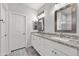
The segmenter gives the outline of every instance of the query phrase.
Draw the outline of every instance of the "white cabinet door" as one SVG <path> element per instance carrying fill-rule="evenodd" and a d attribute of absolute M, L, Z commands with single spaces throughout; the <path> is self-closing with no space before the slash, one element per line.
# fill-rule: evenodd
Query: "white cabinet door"
<path fill-rule="evenodd" d="M 77 49 L 64 45 L 56 42 L 45 39 L 47 40 L 43 41 L 47 44 L 45 45 L 49 45 L 47 46 L 51 48 L 49 48 L 51 52 L 52 51 L 56 52 L 55 56 L 56 55 L 60 56 L 64 55 L 73 56 L 77 56 Z"/>
<path fill-rule="evenodd" d="M 39 43 L 38 48 L 41 55 L 45 56 L 45 52 L 46 54 L 45 49 L 45 44 L 43 43 L 45 43 L 43 39 L 40 37 L 39 36 L 38 45 Z"/>
<path fill-rule="evenodd" d="M 32 35 L 32 45 L 36 50 L 37 46 L 36 48 L 37 44 L 36 36 Z"/>
<path fill-rule="evenodd" d="M 44 38 L 40 38 L 41 45 L 40 43 L 40 45 L 41 49 L 40 47 L 41 53 L 45 56 L 65 56 L 65 54 L 60 51 L 59 51 L 55 49 L 53 48 L 55 47 L 52 47 L 51 41 L 48 40 Z"/>
<path fill-rule="evenodd" d="M 38 49 L 38 43 L 37 36 L 33 35 L 32 36 L 32 46 L 36 49 Z"/>
<path fill-rule="evenodd" d="M 46 55 L 47 56 L 54 56 L 55 55 L 53 51 L 55 50 L 50 46 L 52 45 L 47 39 L 43 39 L 45 43 L 44 42 L 45 47 L 44 47 Z"/>
<path fill-rule="evenodd" d="M 45 39 L 44 38 L 45 46 L 46 54 L 49 56 L 57 56 L 55 55 L 60 56 L 64 56 L 66 54 L 62 53 L 64 52 L 58 51 L 58 49 L 55 49 L 53 42 L 49 40 Z M 57 47 L 57 46 L 56 45 L 56 47 Z"/>
<path fill-rule="evenodd" d="M 34 45 L 34 35 L 31 34 L 31 43 L 33 47 Z"/>
<path fill-rule="evenodd" d="M 33 35 L 32 36 L 32 46 L 37 50 L 40 55 L 44 55 L 46 53 L 43 53 L 44 46 L 43 48 L 41 47 L 45 45 L 43 45 L 41 40 L 40 37 Z"/>
<path fill-rule="evenodd" d="M 40 53 L 40 41 L 38 36 L 33 37 L 35 38 L 35 42 L 34 43 L 37 51 Z"/>

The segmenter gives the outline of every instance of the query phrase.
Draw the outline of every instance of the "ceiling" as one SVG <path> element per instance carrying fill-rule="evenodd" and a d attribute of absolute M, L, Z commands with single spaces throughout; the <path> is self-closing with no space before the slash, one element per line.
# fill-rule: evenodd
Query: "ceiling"
<path fill-rule="evenodd" d="M 36 10 L 40 9 L 45 3 L 26 3 L 24 4 Z"/>

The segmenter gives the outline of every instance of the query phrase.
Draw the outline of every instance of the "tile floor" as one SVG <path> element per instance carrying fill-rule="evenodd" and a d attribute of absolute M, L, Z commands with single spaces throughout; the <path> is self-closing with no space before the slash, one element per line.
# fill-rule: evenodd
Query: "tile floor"
<path fill-rule="evenodd" d="M 18 50 L 15 51 L 10 53 L 8 56 L 40 56 L 37 52 L 33 47 L 28 47 L 30 48 L 25 48 Z"/>

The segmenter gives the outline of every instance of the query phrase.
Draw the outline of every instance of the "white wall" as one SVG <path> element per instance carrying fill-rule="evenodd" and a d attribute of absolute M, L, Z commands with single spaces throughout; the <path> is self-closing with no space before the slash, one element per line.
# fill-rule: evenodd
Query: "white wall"
<path fill-rule="evenodd" d="M 54 16 L 52 12 L 54 5 L 55 4 L 49 3 L 47 4 L 46 4 L 41 8 L 38 10 L 38 14 L 39 13 L 44 10 L 45 12 L 45 20 L 44 18 L 45 26 L 45 31 L 43 32 L 49 33 L 53 33 L 54 31 Z"/>
<path fill-rule="evenodd" d="M 53 3 L 49 3 L 44 5 L 44 6 L 38 10 L 38 13 L 40 13 L 41 11 L 43 11 L 43 10 L 45 11 L 45 31 L 44 32 L 46 32 L 46 33 L 55 33 L 55 19 L 54 19 L 54 12 L 55 12 L 55 10 L 56 10 L 68 4 L 57 4 L 55 7 Z M 79 16 L 78 15 L 79 15 L 79 4 L 77 5 L 77 32 L 76 35 L 79 35 Z M 72 33 L 67 33 L 67 34 L 72 34 Z M 73 33 L 73 34 L 75 34 Z"/>
<path fill-rule="evenodd" d="M 37 11 L 31 8 L 30 8 L 27 6 L 23 4 L 17 3 L 18 4 L 14 3 L 12 4 L 8 4 L 8 7 L 10 11 L 15 12 L 19 14 L 25 15 L 26 17 L 26 42 L 29 40 L 30 40 L 30 33 L 33 32 L 32 24 L 32 20 L 36 18 L 37 12 Z M 26 43 L 26 44 L 27 44 L 28 43 Z"/>

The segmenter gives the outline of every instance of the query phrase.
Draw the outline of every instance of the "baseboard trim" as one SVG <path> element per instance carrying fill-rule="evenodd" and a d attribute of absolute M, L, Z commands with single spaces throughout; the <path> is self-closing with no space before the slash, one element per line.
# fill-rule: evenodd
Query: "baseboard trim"
<path fill-rule="evenodd" d="M 11 52 L 8 53 L 3 56 L 8 56 Z"/>
<path fill-rule="evenodd" d="M 12 52 L 22 49 L 27 48 L 25 47 L 21 47 L 23 48 L 19 48 L 11 51 Z"/>
<path fill-rule="evenodd" d="M 35 50 L 39 55 L 40 56 L 41 56 L 38 51 L 32 46 L 30 46 L 34 49 L 35 49 Z"/>

